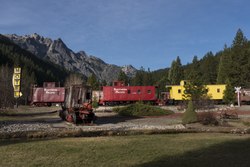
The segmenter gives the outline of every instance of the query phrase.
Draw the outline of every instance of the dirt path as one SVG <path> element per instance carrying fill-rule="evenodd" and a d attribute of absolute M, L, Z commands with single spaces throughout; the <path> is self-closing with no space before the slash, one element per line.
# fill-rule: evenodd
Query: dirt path
<path fill-rule="evenodd" d="M 0 112 L 0 138 L 7 138 L 17 134 L 17 133 L 22 136 L 26 136 L 32 134 L 35 136 L 39 133 L 38 137 L 45 136 L 71 136 L 80 135 L 80 137 L 83 132 L 85 134 L 89 132 L 107 133 L 121 131 L 125 132 L 138 130 L 141 131 L 149 130 L 158 131 L 158 130 L 163 131 L 173 130 L 177 131 L 181 130 L 186 131 L 193 131 L 195 130 L 203 132 L 204 131 L 209 132 L 213 131 L 218 132 L 222 132 L 222 131 L 230 133 L 238 132 L 241 133 L 250 133 L 249 127 L 242 124 L 242 121 L 250 121 L 250 106 L 243 106 L 239 108 L 236 108 L 239 115 L 240 119 L 236 121 L 232 121 L 232 124 L 227 124 L 230 126 L 224 127 L 220 127 L 204 126 L 200 124 L 191 124 L 187 126 L 183 126 L 181 123 L 181 119 L 183 112 L 175 110 L 176 113 L 171 115 L 166 116 L 146 117 L 124 117 L 120 116 L 112 112 L 107 112 L 113 108 L 107 107 L 99 108 L 96 113 L 98 118 L 94 125 L 90 126 L 78 125 L 71 124 L 61 120 L 58 115 L 58 110 L 61 109 L 57 107 L 51 108 L 36 108 L 24 107 L 17 111 L 7 112 L 9 113 Z M 173 109 L 173 105 L 169 108 Z"/>

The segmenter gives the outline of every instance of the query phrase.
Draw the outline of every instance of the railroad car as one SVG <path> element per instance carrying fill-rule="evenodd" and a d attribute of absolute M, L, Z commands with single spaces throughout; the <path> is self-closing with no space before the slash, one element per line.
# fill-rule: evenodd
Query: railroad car
<path fill-rule="evenodd" d="M 185 88 L 185 83 L 186 85 L 188 81 L 182 80 L 181 82 L 180 80 L 180 85 L 168 85 L 166 86 L 169 91 L 169 100 L 168 98 L 169 103 L 174 104 L 184 100 Z M 225 84 L 217 84 L 213 85 L 205 85 L 205 86 L 208 91 L 207 95 L 209 96 L 211 100 L 218 101 L 222 101 L 224 93 L 226 86 Z"/>
<path fill-rule="evenodd" d="M 250 89 L 241 89 L 240 92 L 240 102 L 243 104 L 250 104 Z M 236 98 L 237 100 L 237 97 Z"/>
<path fill-rule="evenodd" d="M 62 119 L 76 124 L 78 123 L 93 124 L 96 118 L 96 117 L 92 109 L 91 100 L 91 88 L 88 86 L 81 84 L 77 85 L 72 85 L 68 87 L 64 88 L 66 89 L 65 94 L 65 100 L 63 104 L 62 109 L 59 113 L 59 115 Z"/>
<path fill-rule="evenodd" d="M 125 86 L 123 81 L 116 81 L 114 83 L 113 81 L 113 86 L 104 86 L 102 87 L 102 91 L 98 92 L 100 94 L 97 94 L 97 100 L 99 97 L 99 104 L 104 105 L 111 105 L 124 104 L 133 103 L 139 101 L 141 101 L 147 103 L 153 103 L 151 104 L 157 103 L 156 88 L 155 86 Z"/>
<path fill-rule="evenodd" d="M 31 105 L 42 106 L 50 106 L 54 103 L 55 103 L 59 104 L 64 102 L 65 90 L 65 88 L 64 87 L 60 87 L 60 84 L 58 84 L 55 82 L 44 82 L 43 85 L 43 87 L 38 87 L 34 85 L 32 87 L 30 93 L 30 101 Z"/>

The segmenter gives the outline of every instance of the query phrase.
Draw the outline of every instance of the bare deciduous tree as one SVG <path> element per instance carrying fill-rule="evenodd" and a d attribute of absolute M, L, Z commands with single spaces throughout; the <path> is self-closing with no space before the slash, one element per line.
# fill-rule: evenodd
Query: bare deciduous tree
<path fill-rule="evenodd" d="M 14 107 L 13 106 L 15 101 L 13 95 L 12 78 L 12 70 L 6 65 L 0 67 L 0 108 Z"/>
<path fill-rule="evenodd" d="M 67 87 L 71 85 L 80 84 L 84 83 L 84 80 L 80 74 L 71 74 L 66 78 L 64 86 Z"/>

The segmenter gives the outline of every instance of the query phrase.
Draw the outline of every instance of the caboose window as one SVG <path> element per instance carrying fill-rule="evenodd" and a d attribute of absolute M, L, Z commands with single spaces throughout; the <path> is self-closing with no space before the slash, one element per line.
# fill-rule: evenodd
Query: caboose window
<path fill-rule="evenodd" d="M 220 93 L 220 89 L 217 89 L 217 93 Z"/>
<path fill-rule="evenodd" d="M 129 90 L 126 92 L 129 94 L 132 92 Z"/>
<path fill-rule="evenodd" d="M 148 90 L 147 93 L 150 94 L 151 94 L 151 90 Z"/>
<path fill-rule="evenodd" d="M 178 93 L 181 93 L 181 89 L 178 89 Z"/>
<path fill-rule="evenodd" d="M 139 90 L 137 90 L 137 94 L 141 94 L 141 91 Z"/>

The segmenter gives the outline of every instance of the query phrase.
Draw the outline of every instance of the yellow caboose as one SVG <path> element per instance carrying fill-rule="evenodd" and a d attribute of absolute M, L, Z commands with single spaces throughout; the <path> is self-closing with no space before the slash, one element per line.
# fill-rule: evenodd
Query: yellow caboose
<path fill-rule="evenodd" d="M 169 89 L 169 101 L 173 102 L 176 101 L 181 101 L 185 100 L 183 95 L 185 94 L 185 89 L 184 85 L 186 85 L 188 81 L 184 80 L 182 80 L 181 82 L 180 80 L 180 85 L 168 85 L 165 87 Z M 208 98 L 209 96 L 211 100 L 215 100 L 219 101 L 223 99 L 224 93 L 224 89 L 225 91 L 226 85 L 224 84 L 216 84 L 214 85 L 205 85 L 205 86 L 208 91 L 207 96 L 208 94 Z"/>

